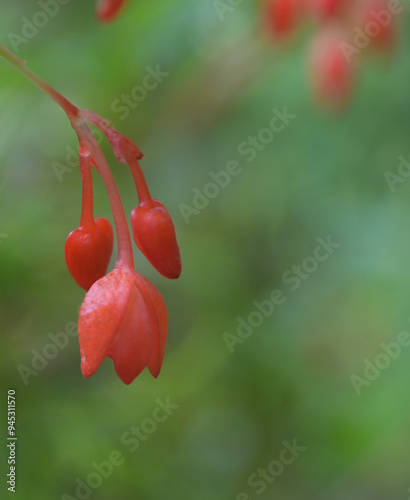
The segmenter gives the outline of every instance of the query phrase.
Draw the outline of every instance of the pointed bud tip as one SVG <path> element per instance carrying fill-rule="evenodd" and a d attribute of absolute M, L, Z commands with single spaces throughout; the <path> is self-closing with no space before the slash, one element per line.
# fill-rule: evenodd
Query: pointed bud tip
<path fill-rule="evenodd" d="M 177 279 L 180 277 L 182 269 L 180 261 L 179 263 L 176 263 L 172 266 L 166 269 L 157 268 L 158 271 L 165 277 L 169 279 Z"/>
<path fill-rule="evenodd" d="M 94 368 L 87 360 L 85 356 L 81 356 L 81 371 L 84 378 L 88 378 L 92 376 L 96 371 L 99 368 Z"/>
<path fill-rule="evenodd" d="M 117 373 L 118 376 L 123 383 L 128 386 L 134 381 L 136 377 L 130 378 L 125 377 L 120 375 Z"/>
<path fill-rule="evenodd" d="M 157 379 L 161 371 L 162 366 L 157 367 L 154 367 L 150 365 L 148 365 L 148 368 L 151 375 L 156 379 Z M 162 363 L 160 364 L 162 365 Z"/>

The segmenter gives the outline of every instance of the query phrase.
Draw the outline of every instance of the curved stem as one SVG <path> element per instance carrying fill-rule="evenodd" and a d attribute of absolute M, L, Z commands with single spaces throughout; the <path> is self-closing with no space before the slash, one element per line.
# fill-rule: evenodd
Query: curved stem
<path fill-rule="evenodd" d="M 82 119 L 80 114 L 80 118 L 71 121 L 72 125 L 78 136 L 80 142 L 85 143 L 90 147 L 92 156 L 98 166 L 98 170 L 103 179 L 107 192 L 111 206 L 117 233 L 118 251 L 117 264 L 121 264 L 126 266 L 130 269 L 134 270 L 134 263 L 131 240 L 127 221 L 119 192 L 109 167 L 101 150 L 94 136 L 91 132 L 88 126 Z"/>
<path fill-rule="evenodd" d="M 100 148 L 94 136 L 85 122 L 88 113 L 79 109 L 25 66 L 24 62 L 0 43 L 0 57 L 10 64 L 55 101 L 66 113 L 78 137 L 80 144 L 80 165 L 82 162 L 83 190 L 83 207 L 81 219 L 81 224 L 88 221 L 91 216 L 93 220 L 92 205 L 92 176 L 90 166 L 91 157 L 81 157 L 81 148 L 90 148 L 91 156 L 94 160 L 98 171 L 102 177 L 105 185 L 111 206 L 117 232 L 118 250 L 117 264 L 126 266 L 134 271 L 134 262 L 130 235 L 126 217 L 119 193 L 110 169 Z"/>
<path fill-rule="evenodd" d="M 120 162 L 126 162 L 124 155 L 124 144 L 126 144 L 129 150 L 133 152 L 138 160 L 143 158 L 144 156 L 141 150 L 135 144 L 122 134 L 113 128 L 108 121 L 92 110 L 82 109 L 81 113 L 84 119 L 97 127 L 105 134 L 113 149 L 117 157 Z"/>
<path fill-rule="evenodd" d="M 88 146 L 85 145 L 80 142 L 79 154 L 81 175 L 82 179 L 82 209 L 81 214 L 80 227 L 88 226 L 94 223 L 93 204 L 93 193 L 92 174 L 90 160 L 91 151 Z"/>
<path fill-rule="evenodd" d="M 122 140 L 121 145 L 122 151 L 132 173 L 137 191 L 140 203 L 143 203 L 149 206 L 153 206 L 153 201 L 150 193 L 144 176 L 137 157 L 134 151 L 130 149 L 128 144 L 126 140 Z"/>
<path fill-rule="evenodd" d="M 79 115 L 79 109 L 34 73 L 26 67 L 25 62 L 20 59 L 14 54 L 1 44 L 0 45 L 0 56 L 22 74 L 51 98 L 64 110 L 70 119 L 72 119 Z"/>
<path fill-rule="evenodd" d="M 135 159 L 133 163 L 129 163 L 130 168 L 133 176 L 139 199 L 140 203 L 143 203 L 147 205 L 153 205 L 153 201 L 151 196 L 144 176 L 141 168 L 139 164 L 138 160 Z"/>

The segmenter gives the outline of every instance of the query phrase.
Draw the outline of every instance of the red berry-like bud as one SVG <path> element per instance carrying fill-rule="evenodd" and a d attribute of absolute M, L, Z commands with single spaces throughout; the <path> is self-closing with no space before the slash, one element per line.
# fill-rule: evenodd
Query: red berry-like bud
<path fill-rule="evenodd" d="M 344 34 L 336 29 L 331 29 L 323 32 L 315 40 L 311 48 L 310 61 L 310 69 L 313 87 L 318 98 L 324 105 L 334 109 L 339 109 L 344 107 L 350 99 L 356 74 L 356 68 L 353 60 L 348 60 L 343 50 L 342 42 L 346 41 Z"/>
<path fill-rule="evenodd" d="M 298 0 L 264 0 L 263 6 L 265 23 L 268 31 L 274 38 L 281 39 L 288 37 L 294 30 L 297 24 L 298 18 Z"/>
<path fill-rule="evenodd" d="M 97 0 L 96 12 L 98 19 L 102 22 L 109 22 L 113 20 L 117 16 L 119 12 L 126 0 Z"/>
<path fill-rule="evenodd" d="M 178 278 L 181 272 L 181 262 L 179 248 L 177 242 L 174 225 L 168 212 L 162 203 L 157 200 L 152 200 L 150 203 L 142 202 L 132 211 L 131 218 L 131 222 L 134 239 L 138 247 L 153 266 L 163 275 L 168 278 L 173 279 Z"/>
<path fill-rule="evenodd" d="M 111 257 L 113 246 L 113 231 L 110 222 L 104 218 L 98 218 L 93 222 L 85 226 L 81 226 L 70 233 L 66 240 L 65 249 L 65 256 L 67 267 L 77 284 L 87 291 L 94 283 L 105 275 Z"/>

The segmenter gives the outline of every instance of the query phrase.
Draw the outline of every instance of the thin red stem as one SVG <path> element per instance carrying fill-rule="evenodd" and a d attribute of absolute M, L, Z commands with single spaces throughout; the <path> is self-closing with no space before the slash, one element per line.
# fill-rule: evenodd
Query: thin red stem
<path fill-rule="evenodd" d="M 82 206 L 80 226 L 82 227 L 90 225 L 94 223 L 93 204 L 93 193 L 92 174 L 90 160 L 91 151 L 87 146 L 80 143 L 80 149 L 79 153 L 80 161 L 80 166 L 82 181 Z"/>
<path fill-rule="evenodd" d="M 140 203 L 143 203 L 149 206 L 153 205 L 153 201 L 148 188 L 146 181 L 135 152 L 128 147 L 128 143 L 124 139 L 121 143 L 123 153 L 126 160 L 129 166 L 134 180 L 138 195 Z"/>
<path fill-rule="evenodd" d="M 81 147 L 90 149 L 91 155 L 97 166 L 98 171 L 102 177 L 107 191 L 112 210 L 117 233 L 118 251 L 117 264 L 126 266 L 133 270 L 134 262 L 130 235 L 126 217 L 119 193 L 110 169 L 100 148 L 94 136 L 85 122 L 87 114 L 75 106 L 25 66 L 24 62 L 0 43 L 0 56 L 31 81 L 57 103 L 66 113 L 78 137 Z M 87 223 L 89 219 L 93 218 L 92 207 L 92 175 L 89 167 L 91 158 L 81 160 L 80 153 L 80 164 L 83 163 L 82 173 L 83 179 L 83 205 L 81 223 Z"/>
<path fill-rule="evenodd" d="M 130 168 L 133 176 L 139 199 L 140 203 L 144 203 L 148 205 L 154 204 L 151 196 L 144 176 L 141 168 L 137 159 L 135 159 L 133 163 L 129 163 Z"/>
<path fill-rule="evenodd" d="M 102 178 L 105 185 L 111 206 L 117 234 L 118 251 L 117 264 L 126 266 L 130 269 L 134 270 L 134 263 L 131 240 L 127 221 L 119 192 L 110 169 L 100 148 L 94 136 L 91 132 L 87 124 L 81 119 L 72 120 L 72 125 L 76 132 L 80 141 L 88 145 L 91 151 L 91 155 L 98 166 L 98 170 Z"/>

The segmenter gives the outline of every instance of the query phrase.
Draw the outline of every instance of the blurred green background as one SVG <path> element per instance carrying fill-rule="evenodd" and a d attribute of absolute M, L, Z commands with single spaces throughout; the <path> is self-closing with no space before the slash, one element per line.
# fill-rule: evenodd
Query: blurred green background
<path fill-rule="evenodd" d="M 374 500 L 409 499 L 410 349 L 405 346 L 371 382 L 355 391 L 351 376 L 364 377 L 365 364 L 383 353 L 382 343 L 396 342 L 400 332 L 410 330 L 409 200 L 410 182 L 405 176 L 390 190 L 384 173 L 397 174 L 401 155 L 409 162 L 410 27 L 406 18 L 396 52 L 389 62 L 370 57 L 362 61 L 360 78 L 350 107 L 336 116 L 320 109 L 312 98 L 306 72 L 306 51 L 313 30 L 306 29 L 285 52 L 271 46 L 258 33 L 258 3 L 244 2 L 220 20 L 211 0 L 132 0 L 121 18 L 107 27 L 95 22 L 93 1 L 70 1 L 28 42 L 18 46 L 18 54 L 33 70 L 80 107 L 90 108 L 113 121 L 115 127 L 135 141 L 148 157 L 142 162 L 152 194 L 167 206 L 175 222 L 183 260 L 183 274 L 177 282 L 167 282 L 136 252 L 136 269 L 149 278 L 162 293 L 168 306 L 170 325 L 165 363 L 158 381 L 145 372 L 127 388 L 118 378 L 109 359 L 90 380 L 81 377 L 78 341 L 72 337 L 56 356 L 24 381 L 17 367 L 32 367 L 33 349 L 41 353 L 53 336 L 75 321 L 84 293 L 70 278 L 62 255 L 66 235 L 80 223 L 81 187 L 79 170 L 66 156 L 77 147 L 75 135 L 61 109 L 5 63 L 0 63 L 0 282 L 2 425 L 1 497 L 7 496 L 6 389 L 17 390 L 17 491 L 12 498 L 53 500 L 76 495 L 77 477 L 84 481 L 116 449 L 124 459 L 89 497 L 101 500 L 156 500 L 166 498 L 206 500 L 284 499 Z M 269 124 L 274 107 L 297 116 L 251 162 L 237 151 L 240 144 Z M 224 334 L 237 335 L 238 318 L 245 320 L 276 289 L 282 289 L 287 300 L 229 352 Z M 0 42 L 11 48 L 10 33 L 21 34 L 25 16 L 29 21 L 41 9 L 36 1 L 2 2 Z M 203 192 L 212 172 L 224 171 L 235 160 L 241 169 L 206 207 L 184 220 L 181 204 L 193 207 L 194 189 Z M 282 275 L 314 254 L 318 239 L 330 237 L 341 245 L 294 289 Z M 113 103 L 142 83 L 148 69 L 159 67 L 170 74 L 133 109 L 119 114 Z M 159 398 L 179 406 L 134 450 L 123 442 L 124 434 L 153 416 Z M 280 457 L 285 444 L 295 442 L 304 449 L 293 463 L 258 489 L 248 479 Z M 105 141 L 102 146 L 117 180 L 127 214 L 138 202 L 128 169 L 118 164 Z M 95 214 L 112 218 L 101 180 L 95 176 Z M 63 164 L 68 168 L 59 178 L 55 173 Z"/>

